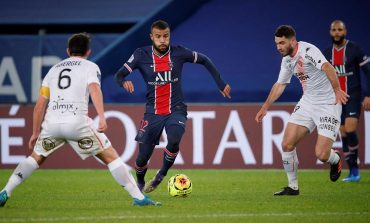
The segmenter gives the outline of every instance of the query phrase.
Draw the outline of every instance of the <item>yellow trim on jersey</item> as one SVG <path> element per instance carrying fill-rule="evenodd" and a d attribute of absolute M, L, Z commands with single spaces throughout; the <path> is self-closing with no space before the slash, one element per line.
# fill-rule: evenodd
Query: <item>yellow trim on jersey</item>
<path fill-rule="evenodd" d="M 48 87 L 42 86 L 40 89 L 39 94 L 40 92 L 40 95 L 44 97 L 49 99 L 50 97 L 50 89 Z"/>

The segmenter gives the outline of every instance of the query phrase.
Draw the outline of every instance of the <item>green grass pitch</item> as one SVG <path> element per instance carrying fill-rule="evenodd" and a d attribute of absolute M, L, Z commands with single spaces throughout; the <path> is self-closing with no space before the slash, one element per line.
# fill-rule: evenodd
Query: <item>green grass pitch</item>
<path fill-rule="evenodd" d="M 370 222 L 370 170 L 362 170 L 362 179 L 360 183 L 329 182 L 328 170 L 299 170 L 300 189 L 301 195 L 293 197 L 273 197 L 273 192 L 278 190 L 287 183 L 285 174 L 283 170 L 186 170 L 172 169 L 158 189 L 149 195 L 150 197 L 163 203 L 163 207 L 131 207 L 132 200 L 127 192 L 115 183 L 108 170 L 37 170 L 26 182 L 15 190 L 5 207 L 0 209 L 0 222 L 100 222 L 168 222 L 172 223 L 217 222 L 300 222 L 357 222 Z M 178 198 L 170 197 L 167 192 L 167 179 L 177 173 L 183 173 L 189 176 L 193 183 L 193 192 L 188 198 Z M 0 189 L 4 186 L 12 170 L 0 170 Z M 152 177 L 155 172 L 150 170 L 146 176 Z M 344 170 L 342 177 L 349 173 Z"/>

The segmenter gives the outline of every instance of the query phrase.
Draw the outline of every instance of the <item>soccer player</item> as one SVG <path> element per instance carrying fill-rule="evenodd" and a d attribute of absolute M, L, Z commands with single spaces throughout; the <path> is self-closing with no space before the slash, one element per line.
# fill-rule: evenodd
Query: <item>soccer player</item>
<path fill-rule="evenodd" d="M 303 96 L 295 107 L 285 130 L 282 145 L 283 150 L 282 155 L 283 165 L 288 178 L 288 186 L 277 192 L 273 195 L 299 195 L 298 178 L 297 172 L 298 164 L 298 160 L 296 150 L 296 146 L 302 138 L 313 131 L 317 126 L 318 136 L 315 147 L 315 154 L 318 159 L 331 165 L 330 178 L 332 182 L 337 181 L 341 173 L 341 162 L 339 154 L 332 149 L 333 142 L 336 138 L 339 127 L 339 120 L 341 113 L 341 103 L 345 104 L 347 100 L 347 94 L 340 89 L 338 79 L 332 65 L 327 61 L 318 48 L 309 43 L 301 41 L 297 42 L 295 30 L 290 25 L 283 25 L 278 27 L 275 33 L 275 42 L 277 49 L 283 57 L 278 80 L 273 86 L 267 99 L 255 117 L 256 122 L 261 122 L 271 104 L 278 99 L 290 82 L 292 75 L 296 76 L 299 80 L 303 89 Z"/>
<path fill-rule="evenodd" d="M 365 97 L 362 102 L 362 104 L 365 110 L 370 110 L 370 67 L 369 59 L 358 45 L 351 41 L 346 39 L 347 31 L 344 22 L 336 20 L 331 23 L 330 30 L 330 35 L 334 44 L 324 51 L 324 54 L 326 58 L 336 69 L 340 84 L 341 89 L 346 92 L 350 96 L 347 104 L 342 106 L 342 110 L 340 132 L 342 140 L 342 148 L 350 171 L 348 176 L 342 180 L 345 182 L 356 182 L 360 181 L 359 167 L 357 162 L 358 158 L 358 150 L 359 144 L 358 137 L 356 132 L 361 111 L 361 105 L 362 95 L 360 67 L 367 77 Z"/>
<path fill-rule="evenodd" d="M 143 192 L 148 193 L 156 189 L 166 175 L 169 169 L 173 164 L 179 151 L 179 147 L 180 141 L 184 133 L 187 117 L 187 107 L 184 102 L 181 83 L 183 64 L 187 62 L 202 64 L 211 74 L 223 96 L 230 98 L 231 87 L 222 80 L 219 73 L 214 65 L 208 57 L 200 53 L 188 49 L 182 46 L 170 45 L 170 28 L 167 22 L 160 20 L 152 23 L 150 37 L 153 45 L 142 47 L 137 49 L 123 66 L 118 71 L 115 75 L 115 79 L 118 85 L 123 88 L 128 92 L 133 94 L 134 88 L 132 82 L 125 79 L 133 70 L 139 69 L 147 87 L 146 96 L 146 109 L 143 120 L 141 122 L 136 139 L 139 143 L 139 152 L 136 161 L 136 173 L 138 186 Z M 168 144 L 164 150 L 163 165 L 156 175 L 149 183 L 145 184 L 145 175 L 148 167 L 147 164 L 153 152 L 154 147 L 159 144 L 160 137 L 164 128 L 166 129 Z"/>
<path fill-rule="evenodd" d="M 90 54 L 90 38 L 88 34 L 84 33 L 80 33 L 71 36 L 68 42 L 68 46 L 67 53 L 70 57 L 53 66 L 49 71 L 43 80 L 39 96 L 34 109 L 33 116 L 33 133 L 29 141 L 29 148 L 33 150 L 32 154 L 24 160 L 20 162 L 9 179 L 8 182 L 0 194 L 0 206 L 4 206 L 14 189 L 28 178 L 47 158 L 50 155 L 67 142 L 83 160 L 90 156 L 96 156 L 106 164 L 115 180 L 133 197 L 133 205 L 137 206 L 152 205 L 160 205 L 160 203 L 154 201 L 143 195 L 138 188 L 134 179 L 128 171 L 112 146 L 109 140 L 103 132 L 107 129 L 107 125 L 104 115 L 104 110 L 102 94 L 100 87 L 100 69 L 96 64 L 87 60 L 87 58 Z M 91 97 L 94 105 L 99 117 L 99 124 L 97 130 L 92 127 L 92 119 L 88 117 L 88 110 L 89 94 Z"/>

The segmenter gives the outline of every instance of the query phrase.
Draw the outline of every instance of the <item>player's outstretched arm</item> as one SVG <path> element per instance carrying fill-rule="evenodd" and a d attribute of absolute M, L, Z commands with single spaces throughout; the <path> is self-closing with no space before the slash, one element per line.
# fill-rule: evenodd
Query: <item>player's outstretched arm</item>
<path fill-rule="evenodd" d="M 96 83 L 93 83 L 89 84 L 89 92 L 95 108 L 98 114 L 99 118 L 99 125 L 97 129 L 98 132 L 104 132 L 107 128 L 107 126 L 104 114 L 104 108 L 102 92 L 101 93 L 100 85 Z"/>
<path fill-rule="evenodd" d="M 342 90 L 340 88 L 338 77 L 337 77 L 335 69 L 329 62 L 327 62 L 323 64 L 321 68 L 326 74 L 333 88 L 336 98 L 336 103 L 346 104 L 346 103 L 348 100 L 349 95 L 348 95 Z"/>
<path fill-rule="evenodd" d="M 33 115 L 33 132 L 31 138 L 30 136 L 29 145 L 29 149 L 33 149 L 34 146 L 41 131 L 41 125 L 43 120 L 49 100 L 47 95 L 47 97 L 42 95 L 41 94 L 38 98 L 38 99 L 34 108 Z"/>
<path fill-rule="evenodd" d="M 201 64 L 207 69 L 212 76 L 216 83 L 221 93 L 224 97 L 231 98 L 230 93 L 231 93 L 231 89 L 230 85 L 226 84 L 224 80 L 221 77 L 221 76 L 216 67 L 213 63 L 206 55 L 199 53 L 197 53 L 197 59 L 196 63 Z"/>
<path fill-rule="evenodd" d="M 287 85 L 288 84 L 277 83 L 279 82 L 275 83 L 270 91 L 269 95 L 265 102 L 262 106 L 261 108 L 256 115 L 255 119 L 258 123 L 262 122 L 263 119 L 266 114 L 268 109 L 281 95 L 284 91 Z"/>

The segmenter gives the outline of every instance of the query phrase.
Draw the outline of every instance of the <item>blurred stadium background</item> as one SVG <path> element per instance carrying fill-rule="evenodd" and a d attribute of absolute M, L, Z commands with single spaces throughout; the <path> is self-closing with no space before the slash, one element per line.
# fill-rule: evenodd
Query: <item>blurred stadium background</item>
<path fill-rule="evenodd" d="M 297 31 L 298 40 L 311 42 L 323 50 L 330 45 L 329 28 L 331 20 L 340 19 L 346 23 L 348 30 L 348 39 L 355 41 L 369 54 L 370 22 L 370 0 L 347 1 L 341 0 L 303 0 L 299 1 L 285 0 L 274 1 L 270 0 L 186 0 L 110 0 L 106 1 L 92 0 L 9 1 L 3 0 L 0 4 L 0 94 L 1 168 L 12 168 L 29 153 L 25 148 L 31 134 L 32 118 L 32 105 L 37 97 L 41 80 L 51 66 L 66 57 L 65 50 L 68 37 L 73 33 L 86 31 L 92 34 L 93 40 L 92 45 L 93 53 L 90 59 L 98 64 L 102 71 L 102 86 L 110 128 L 107 133 L 127 164 L 133 164 L 136 145 L 133 140 L 143 109 L 145 86 L 138 71 L 131 75 L 137 90 L 134 95 L 125 94 L 114 82 L 113 75 L 137 47 L 149 44 L 149 27 L 154 20 L 161 19 L 168 21 L 172 29 L 172 44 L 180 44 L 208 55 L 219 69 L 224 78 L 232 87 L 232 97 L 230 101 L 221 97 L 211 77 L 202 66 L 186 64 L 183 73 L 183 85 L 186 101 L 190 104 L 187 131 L 181 146 L 182 155 L 177 160 L 176 168 L 281 168 L 279 150 L 283 129 L 290 111 L 301 95 L 301 85 L 294 79 L 262 125 L 255 124 L 254 117 L 261 103 L 265 100 L 272 85 L 276 81 L 281 61 L 273 40 L 273 33 L 278 25 L 291 24 Z M 71 150 L 57 151 L 62 158 L 55 156 L 45 163 L 45 168 L 103 168 L 93 158 L 83 163 Z M 361 116 L 360 132 L 360 160 L 362 168 L 370 168 L 370 113 Z M 317 137 L 313 134 L 301 143 L 298 151 L 302 168 L 323 168 L 322 164 L 315 160 L 312 141 Z M 161 156 L 154 155 L 151 166 L 159 167 Z M 334 146 L 341 148 L 339 138 Z M 159 147 L 165 145 L 164 140 Z"/>

